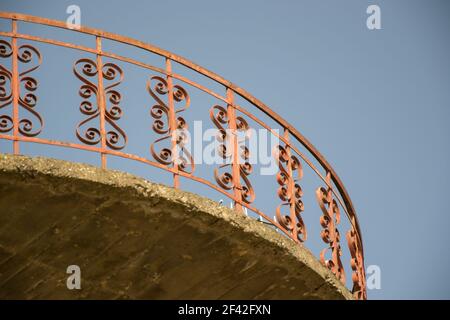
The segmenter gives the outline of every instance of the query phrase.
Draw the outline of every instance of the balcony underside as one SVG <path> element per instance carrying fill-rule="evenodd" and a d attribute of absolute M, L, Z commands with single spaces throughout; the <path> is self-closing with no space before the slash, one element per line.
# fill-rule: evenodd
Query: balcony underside
<path fill-rule="evenodd" d="M 0 299 L 127 299 L 351 299 L 351 294 L 309 251 L 264 225 L 200 196 L 149 182 L 126 173 L 101 169 L 82 164 L 44 158 L 33 158 L 0 154 Z M 68 290 L 66 286 L 66 267 L 75 264 L 81 267 L 81 290 Z"/>

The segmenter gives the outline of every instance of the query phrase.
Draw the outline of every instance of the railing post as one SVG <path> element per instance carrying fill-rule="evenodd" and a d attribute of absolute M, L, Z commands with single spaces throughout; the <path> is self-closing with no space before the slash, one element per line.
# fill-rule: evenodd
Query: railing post
<path fill-rule="evenodd" d="M 291 234 L 294 241 L 299 242 L 299 240 L 296 235 L 297 235 L 297 226 L 296 209 L 295 184 L 292 166 L 292 162 L 293 160 L 291 156 L 291 152 L 289 144 L 289 130 L 286 128 L 284 128 L 283 138 L 288 142 L 285 144 L 285 148 L 287 155 L 288 159 L 287 168 L 288 178 L 289 176 L 288 183 L 289 207 L 290 207 L 290 217 L 292 225 L 292 229 Z"/>
<path fill-rule="evenodd" d="M 345 284 L 345 271 L 342 264 L 341 258 L 342 252 L 340 244 L 340 235 L 337 227 L 340 222 L 340 211 L 336 200 L 333 199 L 332 178 L 331 172 L 327 169 L 326 174 L 326 180 L 327 188 L 320 187 L 316 191 L 316 196 L 323 214 L 320 219 L 320 223 L 324 229 L 321 234 L 322 240 L 330 246 L 320 252 L 320 259 L 322 263 L 330 269 L 341 282 Z M 331 252 L 331 260 L 326 260 L 325 255 L 329 249 Z"/>
<path fill-rule="evenodd" d="M 332 244 L 331 242 L 332 248 L 332 260 L 333 262 L 338 261 L 339 257 L 338 248 L 335 246 L 337 246 L 336 229 L 334 217 L 334 206 L 332 190 L 331 186 L 332 184 L 331 174 L 328 170 L 326 173 L 327 192 L 326 196 L 328 204 L 329 204 L 328 209 L 328 213 L 329 217 L 331 217 L 329 221 L 329 225 L 328 229 L 330 233 L 330 238 L 333 239 Z M 337 265 L 334 267 L 338 267 Z"/>
<path fill-rule="evenodd" d="M 179 178 L 177 160 L 178 155 L 177 152 L 177 141 L 176 137 L 177 123 L 175 111 L 173 91 L 173 80 L 171 75 L 172 69 L 171 64 L 171 60 L 168 58 L 166 58 L 166 65 L 168 93 L 169 122 L 169 132 L 171 135 L 170 140 L 171 138 L 171 147 L 172 163 L 172 167 L 174 171 L 173 176 L 173 180 L 174 188 L 179 188 Z"/>
<path fill-rule="evenodd" d="M 14 19 L 12 19 L 12 31 L 13 35 L 12 40 L 12 83 L 13 105 L 13 138 L 14 136 L 13 145 L 13 154 L 19 154 L 19 142 L 18 138 L 19 134 L 19 105 L 20 85 L 19 81 L 18 60 L 18 54 L 17 39 L 16 35 L 17 31 L 17 21 Z"/>
<path fill-rule="evenodd" d="M 232 167 L 233 187 L 235 202 L 235 209 L 240 212 L 243 212 L 242 206 L 240 202 L 242 196 L 241 192 L 240 173 L 240 168 L 239 147 L 237 131 L 236 118 L 235 110 L 233 105 L 234 103 L 234 95 L 233 91 L 228 87 L 226 91 L 227 101 L 227 113 L 229 122 L 229 126 L 232 149 Z"/>
<path fill-rule="evenodd" d="M 101 145 L 102 150 L 101 155 L 101 165 L 102 169 L 106 169 L 107 164 L 106 157 L 106 153 L 102 152 L 106 149 L 106 140 L 105 117 L 105 112 L 106 114 L 105 105 L 105 95 L 103 83 L 103 73 L 102 68 L 103 70 L 102 57 L 102 50 L 101 37 L 96 35 L 96 53 L 97 51 L 96 59 L 97 65 L 98 85 L 97 102 L 100 112 L 100 123 Z"/>

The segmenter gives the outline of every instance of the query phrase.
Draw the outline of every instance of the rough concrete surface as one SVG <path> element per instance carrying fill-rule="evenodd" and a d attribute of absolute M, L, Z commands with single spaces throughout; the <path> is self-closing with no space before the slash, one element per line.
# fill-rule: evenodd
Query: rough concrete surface
<path fill-rule="evenodd" d="M 35 158 L 0 154 L 0 299 L 352 299 L 351 293 L 307 250 L 263 224 L 198 195 L 153 183 L 127 173 L 97 168 L 89 165 L 45 158 Z M 68 290 L 66 268 L 74 264 L 81 267 L 81 290 Z"/>

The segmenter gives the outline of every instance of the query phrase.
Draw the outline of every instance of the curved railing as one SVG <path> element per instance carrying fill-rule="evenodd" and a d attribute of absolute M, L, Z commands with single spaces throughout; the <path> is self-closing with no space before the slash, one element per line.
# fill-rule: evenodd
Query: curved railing
<path fill-rule="evenodd" d="M 12 141 L 14 155 L 20 153 L 19 145 L 26 142 L 72 148 L 100 153 L 102 169 L 107 167 L 107 157 L 114 156 L 130 159 L 173 173 L 174 188 L 180 188 L 180 176 L 202 183 L 231 199 L 236 210 L 241 212 L 249 210 L 300 245 L 307 239 L 306 226 L 303 218 L 304 204 L 302 199 L 303 193 L 300 181 L 303 176 L 303 162 L 324 184 L 314 191 L 321 214 L 320 218 L 321 238 L 327 247 L 320 252 L 320 260 L 342 282 L 346 284 L 338 226 L 340 222 L 340 208 L 344 211 L 350 226 L 345 239 L 349 248 L 352 288 L 355 298 L 366 299 L 365 273 L 361 232 L 352 202 L 342 182 L 331 166 L 309 141 L 291 125 L 263 103 L 242 89 L 214 73 L 172 53 L 133 39 L 86 27 L 75 28 L 63 22 L 21 14 L 0 12 L 0 19 L 10 22 L 10 30 L 0 30 L 0 71 L 0 139 Z M 36 90 L 39 83 L 32 73 L 42 64 L 47 62 L 38 48 L 30 44 L 35 42 L 67 48 L 93 55 L 92 59 L 85 57 L 76 60 L 73 66 L 73 73 L 80 80 L 79 95 L 81 99 L 80 111 L 84 117 L 73 130 L 81 144 L 40 137 L 44 124 L 44 118 L 39 112 Z M 116 62 L 129 64 L 154 73 L 147 81 L 146 88 L 154 103 L 150 113 L 153 120 L 153 129 L 157 137 L 151 145 L 149 153 L 145 156 L 123 152 L 129 139 L 118 123 L 123 114 L 120 104 L 122 96 L 118 90 L 125 74 Z M 215 167 L 213 182 L 197 175 L 194 160 L 186 145 L 187 122 L 184 117 L 192 101 L 188 91 L 175 81 L 185 84 L 220 101 L 209 109 L 210 123 L 218 129 L 218 152 L 225 163 Z M 251 182 L 252 164 L 248 161 L 250 149 L 242 144 L 238 134 L 250 131 L 250 121 L 277 138 L 280 142 L 274 147 L 273 157 L 278 169 L 274 185 L 278 190 L 278 197 L 281 202 L 276 208 L 274 216 L 253 205 L 256 194 Z M 81 33 L 95 38 L 95 47 L 87 46 L 21 33 L 18 27 L 19 23 L 37 24 Z M 146 62 L 103 50 L 102 45 L 104 39 L 139 48 L 165 59 L 164 67 L 157 67 Z M 183 66 L 223 87 L 223 94 L 171 70 L 173 63 Z M 249 109 L 237 102 L 237 97 L 254 109 Z M 262 117 L 268 117 L 275 125 L 269 126 Z M 170 146 L 158 148 L 162 143 Z"/>

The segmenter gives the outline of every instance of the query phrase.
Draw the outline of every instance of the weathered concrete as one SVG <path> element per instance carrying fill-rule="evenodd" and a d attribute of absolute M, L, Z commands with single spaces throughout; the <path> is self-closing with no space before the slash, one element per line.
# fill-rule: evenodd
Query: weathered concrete
<path fill-rule="evenodd" d="M 0 154 L 0 298 L 57 299 L 127 298 L 140 299 L 351 299 L 351 294 L 310 252 L 260 223 L 197 195 L 152 183 L 126 173 L 99 169 L 88 165 L 44 158 L 33 158 Z M 81 267 L 82 290 L 71 290 L 66 289 L 66 267 L 74 263 Z"/>

